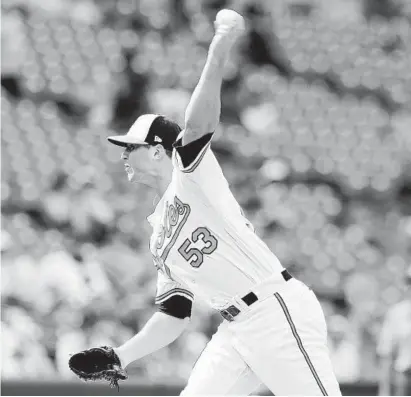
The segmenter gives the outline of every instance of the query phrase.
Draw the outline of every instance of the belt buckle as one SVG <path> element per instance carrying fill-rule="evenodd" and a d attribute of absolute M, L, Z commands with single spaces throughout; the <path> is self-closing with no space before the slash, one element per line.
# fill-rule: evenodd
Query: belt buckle
<path fill-rule="evenodd" d="M 232 322 L 236 316 L 240 313 L 240 310 L 236 307 L 233 305 L 232 305 L 227 308 L 219 312 L 221 313 L 221 314 L 227 321 Z"/>

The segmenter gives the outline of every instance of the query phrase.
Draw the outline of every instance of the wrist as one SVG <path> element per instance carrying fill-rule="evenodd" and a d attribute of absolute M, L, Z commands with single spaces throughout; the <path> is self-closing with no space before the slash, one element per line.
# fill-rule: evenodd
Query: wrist
<path fill-rule="evenodd" d="M 126 358 L 121 348 L 122 347 L 117 347 L 119 348 L 113 348 L 114 351 L 118 358 L 119 358 L 121 366 L 123 369 L 127 368 L 125 367 L 131 363 L 129 362 L 127 362 Z"/>

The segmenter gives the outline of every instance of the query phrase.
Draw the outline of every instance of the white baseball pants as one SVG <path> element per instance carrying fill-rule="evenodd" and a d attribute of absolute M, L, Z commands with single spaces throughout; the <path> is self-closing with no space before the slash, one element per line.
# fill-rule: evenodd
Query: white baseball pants
<path fill-rule="evenodd" d="M 195 365 L 187 385 L 181 395 L 249 395 L 263 383 L 276 395 L 332 396 L 341 395 L 338 383 L 334 374 L 328 352 L 326 323 L 321 306 L 315 295 L 307 286 L 294 278 L 286 282 L 277 282 L 271 296 L 262 301 L 258 301 L 249 307 L 245 305 L 240 308 L 248 311 L 242 313 L 232 322 L 224 321 L 203 352 Z"/>

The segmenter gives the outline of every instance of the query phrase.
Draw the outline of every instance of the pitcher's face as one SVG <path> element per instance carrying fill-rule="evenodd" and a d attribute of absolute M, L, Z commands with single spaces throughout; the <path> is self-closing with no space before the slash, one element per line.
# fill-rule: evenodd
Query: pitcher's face
<path fill-rule="evenodd" d="M 121 155 L 121 159 L 124 161 L 124 166 L 129 182 L 136 183 L 140 183 L 155 188 L 156 186 L 155 179 L 157 176 L 155 165 L 150 155 L 150 148 L 146 145 L 128 145 Z"/>

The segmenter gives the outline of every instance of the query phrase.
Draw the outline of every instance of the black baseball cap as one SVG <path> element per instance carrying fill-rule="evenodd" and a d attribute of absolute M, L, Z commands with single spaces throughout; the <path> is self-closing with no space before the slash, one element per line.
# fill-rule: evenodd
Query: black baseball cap
<path fill-rule="evenodd" d="M 145 114 L 138 117 L 129 130 L 125 135 L 110 136 L 107 138 L 109 142 L 119 146 L 126 147 L 129 145 L 147 145 L 152 146 L 160 144 L 167 150 L 172 151 L 173 145 L 182 129 L 178 124 L 164 116 L 156 114 Z"/>

